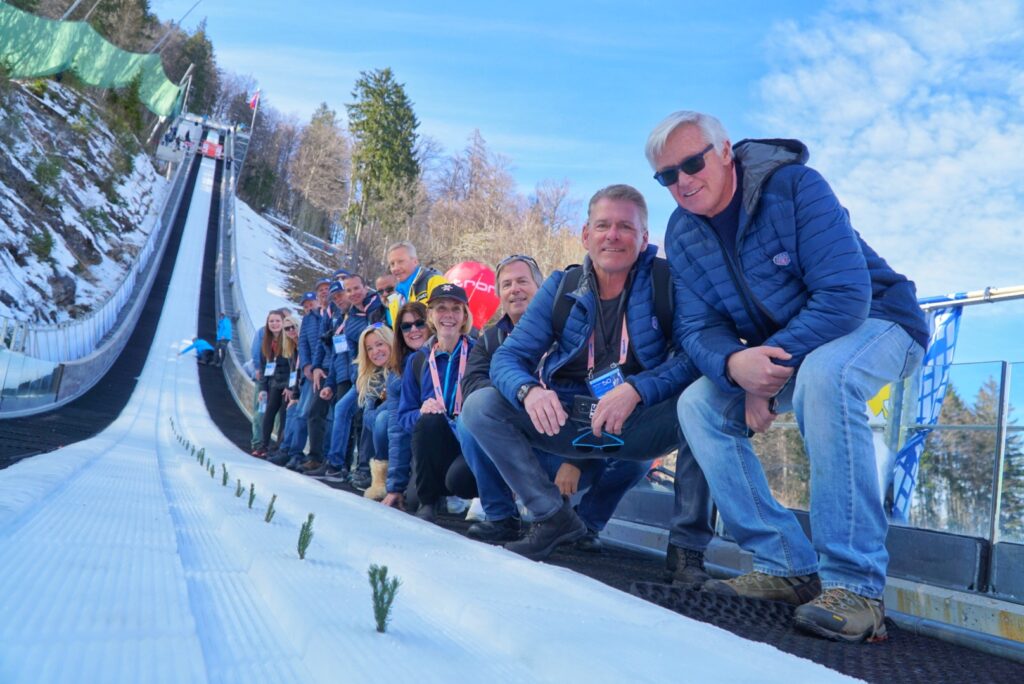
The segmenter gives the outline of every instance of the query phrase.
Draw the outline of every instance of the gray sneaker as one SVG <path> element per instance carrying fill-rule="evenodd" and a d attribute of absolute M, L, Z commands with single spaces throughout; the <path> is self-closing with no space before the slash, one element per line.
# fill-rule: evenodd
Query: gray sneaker
<path fill-rule="evenodd" d="M 784 577 L 771 575 L 758 571 L 753 572 L 728 580 L 709 580 L 703 584 L 701 591 L 729 596 L 737 596 L 755 599 L 781 602 L 799 606 L 812 600 L 821 593 L 821 584 L 817 573 L 801 576 Z"/>
<path fill-rule="evenodd" d="M 711 579 L 705 569 L 703 552 L 670 545 L 666 557 L 666 566 L 667 572 L 666 583 L 672 584 L 689 589 L 698 589 L 707 581 Z"/>
<path fill-rule="evenodd" d="M 887 639 L 884 605 L 881 600 L 868 598 L 841 588 L 833 588 L 825 591 L 813 600 L 797 608 L 794 617 L 794 623 L 797 627 L 831 640 L 853 642 L 872 641 L 881 641 Z"/>

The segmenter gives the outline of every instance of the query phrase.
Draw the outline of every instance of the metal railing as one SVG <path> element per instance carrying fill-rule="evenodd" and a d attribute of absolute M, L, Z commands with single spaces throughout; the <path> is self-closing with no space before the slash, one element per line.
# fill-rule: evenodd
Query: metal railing
<path fill-rule="evenodd" d="M 117 288 L 100 307 L 84 317 L 56 325 L 42 325 L 8 319 L 0 317 L 0 346 L 6 346 L 9 351 L 19 353 L 37 360 L 61 363 L 83 358 L 93 353 L 102 343 L 107 335 L 121 322 L 123 310 L 135 291 L 140 273 L 146 268 L 158 246 L 162 244 L 180 201 L 189 165 L 182 163 L 178 168 L 157 220 L 136 259 Z"/>
<path fill-rule="evenodd" d="M 227 153 L 225 163 L 229 166 L 222 175 L 218 246 L 218 254 L 216 270 L 216 309 L 230 314 L 234 322 L 234 334 L 232 342 L 228 348 L 222 368 L 230 390 L 237 404 L 246 416 L 251 418 L 254 410 L 253 401 L 255 384 L 244 367 L 249 358 L 252 341 L 256 333 L 256 328 L 246 304 L 240 283 L 236 245 L 235 204 L 235 193 L 238 174 L 233 167 L 241 162 Z M 228 134 L 227 150 L 234 151 L 234 134 Z"/>

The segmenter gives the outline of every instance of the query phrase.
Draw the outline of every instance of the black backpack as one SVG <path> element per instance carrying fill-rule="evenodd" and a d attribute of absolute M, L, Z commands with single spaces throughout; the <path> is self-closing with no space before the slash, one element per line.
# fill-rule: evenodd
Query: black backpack
<path fill-rule="evenodd" d="M 672 319 L 674 299 L 669 266 L 667 260 L 656 256 L 652 263 L 652 282 L 654 290 L 654 307 L 659 326 L 666 340 L 672 341 Z M 575 264 L 567 267 L 555 295 L 555 301 L 552 313 L 552 327 L 556 337 L 560 336 L 564 329 L 565 324 L 574 302 L 567 294 L 575 291 L 578 287 L 583 274 L 582 265 Z"/>

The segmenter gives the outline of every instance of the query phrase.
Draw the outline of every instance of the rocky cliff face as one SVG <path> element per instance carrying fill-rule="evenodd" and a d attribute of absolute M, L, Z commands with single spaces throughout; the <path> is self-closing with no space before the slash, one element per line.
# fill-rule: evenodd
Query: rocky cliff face
<path fill-rule="evenodd" d="M 7 82 L 0 84 L 0 317 L 54 324 L 87 315 L 116 288 L 155 225 L 168 185 L 158 174 L 136 138 L 128 133 L 115 133 L 103 120 L 96 105 L 75 90 L 50 79 L 25 83 Z"/>

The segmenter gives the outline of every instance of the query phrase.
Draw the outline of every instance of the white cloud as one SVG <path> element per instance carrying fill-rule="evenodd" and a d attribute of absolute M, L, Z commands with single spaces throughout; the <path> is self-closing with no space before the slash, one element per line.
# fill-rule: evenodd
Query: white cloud
<path fill-rule="evenodd" d="M 1016 284 L 1024 281 L 1024 115 L 1024 6 L 1017 0 L 1010 2 L 844 3 L 802 24 L 787 22 L 773 27 L 766 46 L 774 58 L 770 72 L 757 86 L 763 106 L 755 119 L 767 135 L 799 137 L 811 147 L 811 163 L 825 175 L 851 213 L 855 227 L 893 266 L 917 281 L 920 295 Z"/>

